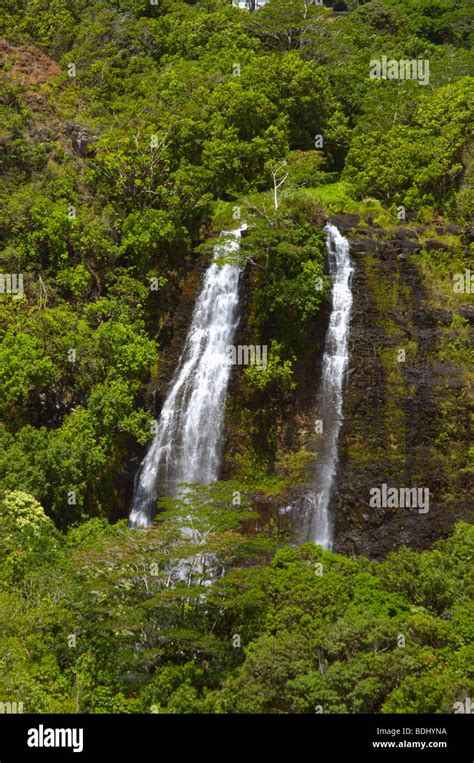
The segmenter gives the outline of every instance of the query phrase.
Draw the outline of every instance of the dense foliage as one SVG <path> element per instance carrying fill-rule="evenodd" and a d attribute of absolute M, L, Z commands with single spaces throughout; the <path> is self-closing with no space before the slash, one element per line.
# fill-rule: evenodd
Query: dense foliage
<path fill-rule="evenodd" d="M 126 514 L 122 475 L 151 438 L 153 414 L 144 386 L 155 376 L 169 344 L 171 318 L 190 273 L 206 258 L 213 235 L 246 219 L 250 230 L 240 249 L 251 278 L 248 337 L 271 348 L 264 373 L 247 368 L 242 386 L 244 405 L 273 405 L 296 389 L 295 363 L 311 350 L 315 319 L 327 297 L 322 214 L 373 205 L 395 224 L 399 205 L 422 222 L 441 215 L 464 227 L 472 199 L 472 78 L 469 71 L 470 6 L 467 0 L 345 0 L 343 13 L 301 0 L 272 0 L 255 14 L 239 10 L 226 0 L 113 0 L 3 0 L 0 23 L 0 169 L 0 260 L 2 273 L 24 274 L 24 294 L 0 293 L 0 601 L 3 654 L 0 664 L 0 700 L 24 701 L 28 710 L 50 712 L 319 712 L 441 712 L 470 692 L 467 602 L 473 536 L 464 524 L 434 551 L 418 554 L 405 547 L 381 564 L 338 556 L 309 545 L 273 552 L 246 507 L 233 506 L 232 484 L 216 488 L 211 497 L 192 493 L 191 505 L 203 527 L 186 540 L 178 531 L 183 506 L 169 505 L 168 521 L 142 534 L 108 522 Z M 430 82 L 370 80 L 369 62 L 381 57 L 430 60 Z M 229 571 L 209 589 L 202 558 Z M 268 418 L 262 417 L 269 450 L 276 451 Z"/>
<path fill-rule="evenodd" d="M 349 3 L 352 13 L 333 17 L 329 8 L 277 0 L 251 15 L 221 0 L 192 4 L 171 0 L 154 5 L 144 0 L 43 2 L 5 0 L 2 31 L 10 43 L 3 55 L 0 214 L 3 271 L 24 273 L 26 299 L 2 298 L 0 398 L 3 416 L 1 486 L 29 490 L 62 527 L 89 514 L 108 514 L 115 493 L 113 482 L 124 457 L 150 437 L 150 416 L 144 408 L 139 389 L 155 367 L 161 330 L 186 271 L 190 249 L 198 243 L 219 199 L 258 225 L 249 249 L 257 280 L 253 298 L 254 341 L 274 343 L 272 371 L 254 383 L 277 392 L 292 386 L 291 365 L 325 293 L 312 285 L 322 274 L 324 247 L 311 225 L 316 207 L 294 196 L 302 186 L 330 184 L 341 173 L 356 200 L 370 194 L 391 208 L 403 203 L 409 210 L 443 210 L 462 216 L 469 202 L 467 178 L 471 160 L 466 141 L 473 81 L 466 75 L 469 8 L 463 1 Z M 431 80 L 426 88 L 413 81 L 371 81 L 367 75 L 370 58 L 382 55 L 430 59 Z M 286 176 L 277 213 L 265 194 L 280 163 Z M 48 52 L 52 58 L 27 56 L 30 42 Z"/>
<path fill-rule="evenodd" d="M 474 533 L 469 525 L 458 525 L 455 534 L 432 551 L 417 553 L 403 547 L 382 563 L 342 557 L 309 544 L 277 551 L 266 565 L 271 546 L 259 532 L 250 539 L 238 531 L 242 521 L 253 521 L 247 506 L 232 506 L 232 485 L 217 485 L 214 489 L 194 491 L 185 504 L 168 501 L 167 521 L 144 533 L 94 519 L 60 537 L 33 497 L 18 490 L 7 494 L 0 508 L 2 560 L 0 568 L 0 617 L 4 659 L 0 668 L 0 696 L 8 701 L 25 701 L 25 712 L 355 712 L 452 712 L 454 704 L 472 695 L 472 602 Z M 228 571 L 224 578 L 215 575 L 223 563 Z M 184 536 L 179 530 L 185 523 L 193 532 Z"/>

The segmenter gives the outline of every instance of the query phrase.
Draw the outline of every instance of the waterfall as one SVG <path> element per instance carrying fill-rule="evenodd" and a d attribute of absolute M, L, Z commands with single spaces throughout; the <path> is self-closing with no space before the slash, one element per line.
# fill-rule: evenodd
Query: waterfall
<path fill-rule="evenodd" d="M 351 284 L 353 269 L 350 257 L 348 240 L 342 236 L 334 225 L 328 223 L 325 228 L 329 263 L 329 271 L 333 281 L 332 296 L 332 306 L 325 343 L 320 384 L 318 389 L 316 423 L 322 422 L 322 432 L 316 434 L 318 441 L 318 457 L 313 489 L 304 499 L 301 513 L 302 517 L 300 532 L 302 540 L 314 542 L 326 548 L 330 548 L 332 544 L 333 524 L 329 509 L 330 501 L 338 464 L 338 437 L 343 418 L 343 382 L 348 363 L 348 339 L 352 301 Z"/>
<path fill-rule="evenodd" d="M 245 223 L 239 229 L 221 233 L 225 240 L 215 246 L 213 260 L 205 273 L 201 290 L 195 305 L 190 328 L 159 419 L 156 434 L 137 474 L 129 522 L 131 526 L 147 526 L 152 519 L 158 495 L 175 496 L 178 483 L 196 483 L 209 484 L 217 480 L 221 452 L 225 402 L 231 367 L 225 347 L 232 344 L 238 320 L 239 282 L 242 269 L 238 265 L 228 264 L 219 265 L 216 261 L 221 257 L 231 255 L 239 249 L 241 233 L 246 227 Z"/>

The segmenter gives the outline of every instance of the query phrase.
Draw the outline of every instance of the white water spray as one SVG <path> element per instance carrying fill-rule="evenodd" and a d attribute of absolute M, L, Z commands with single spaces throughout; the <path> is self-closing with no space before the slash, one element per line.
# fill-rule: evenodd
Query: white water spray
<path fill-rule="evenodd" d="M 239 281 L 242 270 L 239 266 L 230 264 L 216 265 L 217 258 L 231 255 L 238 250 L 242 231 L 246 228 L 245 224 L 236 230 L 222 233 L 226 238 L 215 247 L 213 260 L 205 274 L 201 291 L 197 300 L 186 342 L 162 409 L 155 437 L 143 461 L 137 476 L 129 521 L 131 526 L 148 526 L 153 516 L 158 495 L 174 496 L 178 483 L 196 483 L 209 484 L 217 480 L 221 453 L 225 402 L 231 367 L 226 349 L 232 342 L 238 322 Z"/>
<path fill-rule="evenodd" d="M 325 342 L 321 378 L 318 393 L 317 419 L 323 422 L 323 432 L 319 434 L 318 457 L 313 491 L 305 497 L 302 509 L 302 525 L 300 533 L 303 541 L 311 541 L 329 549 L 332 545 L 333 523 L 329 510 L 331 495 L 338 466 L 338 438 L 343 418 L 343 382 L 348 363 L 348 339 L 352 301 L 351 282 L 353 271 L 350 257 L 348 240 L 342 236 L 335 226 L 328 223 L 325 228 L 326 232 L 326 242 L 329 259 L 329 270 L 333 280 L 332 299 L 332 308 Z"/>

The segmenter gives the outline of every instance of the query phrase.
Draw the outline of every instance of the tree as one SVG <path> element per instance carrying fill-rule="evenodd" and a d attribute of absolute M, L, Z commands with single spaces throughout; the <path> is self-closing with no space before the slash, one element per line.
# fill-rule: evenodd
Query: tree
<path fill-rule="evenodd" d="M 262 7 L 257 14 L 251 16 L 250 23 L 258 34 L 263 37 L 267 37 L 277 42 L 278 46 L 284 50 L 293 50 L 304 46 L 317 35 L 318 29 L 329 11 L 320 3 L 313 0 L 271 0 Z"/>
<path fill-rule="evenodd" d="M 271 176 L 273 188 L 274 209 L 277 211 L 279 206 L 279 197 L 278 192 L 286 182 L 288 178 L 288 172 L 286 168 L 286 161 L 279 164 L 275 163 L 270 164 L 269 171 Z M 279 194 L 282 195 L 283 191 Z"/>

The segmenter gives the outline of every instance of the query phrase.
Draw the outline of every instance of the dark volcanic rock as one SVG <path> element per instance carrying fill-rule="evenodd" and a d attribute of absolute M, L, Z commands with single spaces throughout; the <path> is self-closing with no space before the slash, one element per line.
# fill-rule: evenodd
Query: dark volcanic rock
<path fill-rule="evenodd" d="M 353 252 L 362 253 L 370 253 L 379 250 L 379 242 L 372 238 L 367 237 L 349 238 L 351 249 Z"/>
<path fill-rule="evenodd" d="M 435 327 L 441 325 L 448 326 L 452 320 L 452 313 L 446 310 L 440 308 L 436 308 L 425 304 L 414 308 L 413 316 L 418 325 L 427 328 Z"/>
<path fill-rule="evenodd" d="M 333 215 L 328 219 L 348 238 L 355 267 L 352 283 L 353 302 L 349 340 L 350 357 L 344 395 L 344 417 L 339 442 L 339 466 L 330 507 L 334 521 L 334 549 L 338 552 L 380 558 L 404 544 L 417 549 L 428 548 L 439 538 L 451 533 L 455 521 L 474 519 L 473 472 L 467 468 L 470 416 L 467 406 L 468 381 L 463 366 L 457 364 L 446 349 L 453 313 L 426 285 L 417 253 L 423 248 L 444 250 L 450 247 L 432 238 L 424 248 L 420 241 L 427 229 L 421 225 L 401 226 L 384 229 L 354 215 Z M 302 449 L 313 451 L 311 435 L 328 312 L 319 314 L 314 340 L 315 356 L 296 363 L 297 395 L 287 407 L 286 421 L 280 425 L 281 450 L 289 454 Z M 272 521 L 295 542 L 292 525 L 306 508 L 310 477 L 307 485 L 294 484 L 282 493 L 257 499 L 262 521 Z M 424 514 L 416 508 L 375 508 L 370 505 L 371 489 L 385 485 L 398 488 L 417 488 L 429 491 L 429 510 Z M 232 476 L 234 450 L 239 451 L 238 413 L 242 410 L 237 376 L 231 382 L 228 422 L 227 461 L 223 477 Z M 456 311 L 473 325 L 474 308 L 465 305 Z M 246 301 L 253 287 L 247 282 L 242 304 L 243 316 L 247 315 Z M 247 343 L 245 317 L 238 336 L 241 343 Z M 445 226 L 442 233 L 454 234 L 454 230 Z M 251 413 L 263 417 L 264 410 Z"/>
<path fill-rule="evenodd" d="M 428 252 L 435 250 L 448 250 L 449 246 L 442 242 L 435 239 L 426 240 L 424 245 L 424 249 Z"/>
<path fill-rule="evenodd" d="M 393 238 L 393 228 L 384 238 L 377 228 L 377 236 L 369 244 L 371 230 L 362 237 L 349 237 L 355 268 L 352 286 L 353 304 L 349 342 L 350 358 L 344 398 L 344 419 L 339 442 L 339 461 L 337 481 L 332 501 L 332 510 L 335 521 L 335 551 L 347 554 L 363 554 L 380 559 L 404 543 L 417 549 L 430 547 L 435 540 L 450 533 L 456 520 L 474 518 L 472 471 L 456 468 L 452 461 L 454 453 L 458 454 L 456 463 L 462 464 L 469 440 L 469 417 L 466 413 L 466 379 L 461 368 L 446 360 L 439 362 L 437 357 L 439 336 L 452 322 L 452 312 L 430 301 L 430 295 L 425 293 L 423 277 L 412 254 L 422 248 L 415 236 L 403 233 Z M 379 509 L 370 506 L 371 488 L 388 486 L 428 488 L 430 496 L 429 511 L 421 514 L 415 508 Z M 474 308 L 465 306 L 458 311 L 472 323 Z M 397 361 L 400 348 L 406 352 L 404 362 Z"/>
<path fill-rule="evenodd" d="M 76 124 L 66 126 L 66 133 L 70 136 L 73 148 L 76 154 L 83 158 L 93 157 L 95 155 L 95 151 L 90 145 L 93 141 L 97 140 L 97 136 L 92 134 L 89 130 Z"/>
<path fill-rule="evenodd" d="M 410 239 L 417 238 L 416 232 L 412 229 L 399 227 L 394 230 L 397 239 Z"/>
<path fill-rule="evenodd" d="M 336 226 L 342 234 L 348 233 L 358 227 L 360 222 L 360 218 L 358 215 L 343 214 L 333 215 L 327 221 Z"/>
<path fill-rule="evenodd" d="M 438 235 L 448 235 L 459 236 L 462 232 L 460 226 L 452 224 L 448 224 L 446 223 L 441 226 L 437 226 L 435 229 Z"/>
<path fill-rule="evenodd" d="M 463 305 L 458 311 L 459 315 L 470 323 L 471 326 L 474 326 L 474 306 L 468 305 Z"/>
<path fill-rule="evenodd" d="M 467 381 L 462 368 L 439 350 L 446 348 L 446 333 L 452 323 L 452 312 L 426 288 L 417 253 L 423 248 L 419 239 L 427 230 L 421 225 L 386 229 L 366 225 L 356 215 L 334 215 L 329 218 L 349 240 L 355 268 L 352 283 L 353 302 L 349 340 L 350 358 L 344 393 L 344 418 L 339 441 L 339 464 L 331 506 L 334 523 L 334 550 L 346 554 L 360 554 L 379 559 L 404 544 L 417 549 L 428 548 L 439 538 L 449 534 L 457 520 L 473 518 L 472 472 L 466 468 L 470 417 L 466 410 Z M 314 353 L 295 364 L 296 393 L 287 403 L 278 428 L 279 447 L 283 453 L 296 455 L 297 451 L 313 452 L 311 433 L 314 426 L 315 402 L 329 312 L 327 304 L 315 323 Z M 257 418 L 265 422 L 265 401 L 255 410 L 247 410 L 240 395 L 238 370 L 232 375 L 226 411 L 227 438 L 222 477 L 232 477 L 240 456 L 248 447 L 247 419 L 252 418 L 254 432 L 252 441 L 262 448 L 269 429 L 254 426 Z M 311 487 L 310 466 L 306 485 L 292 483 L 284 492 L 255 498 L 262 522 L 271 522 L 293 542 L 299 542 L 293 531 L 299 516 L 307 511 L 307 495 Z M 429 490 L 429 512 L 421 513 L 417 508 L 375 508 L 370 505 L 371 489 L 384 485 Z M 236 341 L 248 344 L 248 306 L 252 289 L 251 276 L 246 273 L 242 294 L 242 321 Z M 472 322 L 474 309 L 466 306 L 457 311 Z"/>
<path fill-rule="evenodd" d="M 416 253 L 421 251 L 422 246 L 418 241 L 408 240 L 398 240 L 396 243 L 396 251 L 401 254 L 405 254 Z"/>

